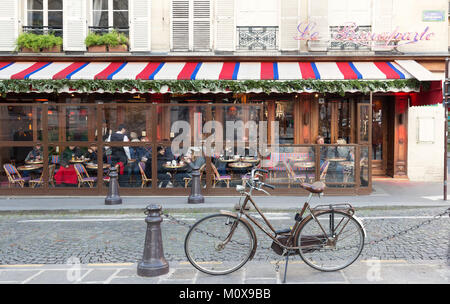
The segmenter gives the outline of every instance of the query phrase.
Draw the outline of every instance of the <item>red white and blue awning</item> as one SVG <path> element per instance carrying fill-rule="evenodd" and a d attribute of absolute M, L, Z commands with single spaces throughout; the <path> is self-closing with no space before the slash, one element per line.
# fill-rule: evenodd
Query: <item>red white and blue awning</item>
<path fill-rule="evenodd" d="M 138 79 L 145 80 L 290 80 L 309 79 L 332 80 L 349 80 L 353 79 L 374 80 L 407 79 L 415 77 L 395 62 L 0 62 L 0 79 L 50 79 L 91 80 L 95 79 L 110 80 Z"/>

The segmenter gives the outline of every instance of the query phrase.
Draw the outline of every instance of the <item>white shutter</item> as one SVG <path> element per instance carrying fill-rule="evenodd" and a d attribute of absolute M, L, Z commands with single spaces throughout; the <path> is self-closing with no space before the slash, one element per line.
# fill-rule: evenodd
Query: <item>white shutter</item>
<path fill-rule="evenodd" d="M 63 9 L 63 45 L 65 51 L 85 51 L 86 47 L 84 41 L 87 35 L 86 0 L 64 0 Z"/>
<path fill-rule="evenodd" d="M 189 49 L 189 13 L 189 0 L 173 0 L 172 3 L 172 49 L 175 51 L 188 51 Z"/>
<path fill-rule="evenodd" d="M 209 51 L 211 48 L 211 0 L 193 0 L 193 49 L 195 51 Z"/>
<path fill-rule="evenodd" d="M 2 0 L 0 7 L 0 26 L 1 32 L 0 47 L 0 51 L 14 51 L 16 45 L 15 45 L 19 30 L 18 11 L 18 0 Z"/>
<path fill-rule="evenodd" d="M 236 0 L 216 0 L 216 26 L 215 45 L 215 49 L 219 51 L 234 51 L 235 49 L 236 26 L 235 19 L 235 10 Z"/>
<path fill-rule="evenodd" d="M 382 33 L 391 32 L 393 29 L 393 25 L 392 21 L 393 17 L 393 0 L 379 0 L 374 2 L 374 22 L 372 31 L 376 33 Z M 384 43 L 382 42 L 376 43 L 375 41 L 373 48 L 374 51 L 386 51 L 391 49 L 389 48 L 383 47 Z"/>
<path fill-rule="evenodd" d="M 131 16 L 130 23 L 130 47 L 131 51 L 140 52 L 147 52 L 151 50 L 151 0 L 134 0 L 130 2 L 131 6 L 130 9 Z"/>
<path fill-rule="evenodd" d="M 286 51 L 299 50 L 299 42 L 295 38 L 298 34 L 297 27 L 299 23 L 299 0 L 284 0 L 280 2 L 281 8 L 280 36 L 281 50 Z"/>
<path fill-rule="evenodd" d="M 309 0 L 309 22 L 314 22 L 316 26 L 313 31 L 319 33 L 319 39 L 315 41 L 308 41 L 309 51 L 327 51 L 328 45 L 330 39 L 329 35 L 328 14 L 328 0 Z M 336 0 L 331 0 L 332 3 Z"/>

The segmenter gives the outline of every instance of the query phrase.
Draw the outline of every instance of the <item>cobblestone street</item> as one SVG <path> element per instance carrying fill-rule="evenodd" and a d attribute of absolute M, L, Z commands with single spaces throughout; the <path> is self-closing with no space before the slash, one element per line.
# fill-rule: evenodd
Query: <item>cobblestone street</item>
<path fill-rule="evenodd" d="M 23 264 L 65 264 L 70 257 L 77 257 L 82 264 L 95 263 L 134 263 L 142 258 L 144 240 L 146 228 L 143 214 L 102 215 L 61 214 L 47 215 L 0 215 L 0 265 Z M 449 255 L 450 217 L 442 217 L 418 229 L 390 240 L 373 245 L 365 245 L 360 259 L 403 260 L 409 261 L 426 260 L 447 261 Z M 358 210 L 356 214 L 363 220 L 368 236 L 367 243 L 400 231 L 425 221 L 446 209 L 439 207 L 425 209 L 415 208 L 368 210 Z M 186 262 L 183 244 L 188 228 L 165 219 L 162 225 L 164 251 L 167 261 Z M 271 240 L 257 229 L 259 247 L 253 261 L 272 261 L 279 260 L 279 256 L 260 247 L 270 247 Z M 267 212 L 267 216 L 277 229 L 287 228 L 294 224 L 293 213 L 281 212 Z M 172 213 L 174 217 L 190 224 L 211 213 Z"/>

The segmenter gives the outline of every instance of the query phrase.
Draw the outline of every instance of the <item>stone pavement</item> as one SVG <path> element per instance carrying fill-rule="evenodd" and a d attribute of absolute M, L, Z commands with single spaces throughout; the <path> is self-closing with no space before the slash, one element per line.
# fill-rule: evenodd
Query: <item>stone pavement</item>
<path fill-rule="evenodd" d="M 205 197 L 205 204 L 187 204 L 187 196 L 122 196 L 123 204 L 110 206 L 104 204 L 105 197 L 75 197 L 71 196 L 59 197 L 48 197 L 44 196 L 28 197 L 23 196 L 11 197 L 1 196 L 0 201 L 0 212 L 15 212 L 19 211 L 40 212 L 75 211 L 83 210 L 88 211 L 140 211 L 148 205 L 154 203 L 162 205 L 165 210 L 196 209 L 214 209 L 229 208 L 238 202 L 240 196 L 217 196 Z M 373 194 L 358 196 L 324 196 L 320 198 L 314 197 L 312 204 L 323 204 L 349 202 L 356 207 L 376 207 L 423 206 L 450 206 L 450 202 L 443 200 L 443 188 L 442 183 L 420 182 L 412 182 L 400 180 L 390 180 L 386 181 L 373 181 Z M 286 210 L 299 208 L 305 201 L 306 196 L 258 196 L 254 198 L 262 209 L 271 209 Z M 234 189 L 229 190 L 234 194 Z"/>
<path fill-rule="evenodd" d="M 34 265 L 0 265 L 0 284 L 130 284 L 281 284 L 284 274 L 284 263 L 280 263 L 280 270 L 275 272 L 275 261 L 270 262 L 249 262 L 241 269 L 231 274 L 223 276 L 213 276 L 201 273 L 186 262 L 169 262 L 170 269 L 168 274 L 159 277 L 145 278 L 137 276 L 137 264 L 132 263 L 110 264 Z M 287 278 L 287 284 L 312 284 L 319 283 L 342 284 L 373 284 L 377 283 L 390 284 L 448 284 L 450 280 L 450 267 L 444 261 L 425 261 L 381 260 L 359 260 L 350 266 L 340 271 L 334 272 L 319 272 L 306 265 L 297 258 L 289 263 Z"/>

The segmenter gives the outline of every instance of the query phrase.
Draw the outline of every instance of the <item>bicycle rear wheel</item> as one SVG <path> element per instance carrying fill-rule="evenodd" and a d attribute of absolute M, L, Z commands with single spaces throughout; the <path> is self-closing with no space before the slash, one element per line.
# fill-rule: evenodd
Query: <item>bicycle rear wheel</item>
<path fill-rule="evenodd" d="M 204 273 L 215 275 L 221 275 L 228 274 L 237 270 L 243 266 L 251 257 L 254 246 L 254 237 L 250 229 L 246 223 L 229 215 L 219 214 L 215 214 L 204 218 L 194 224 L 188 232 L 185 239 L 185 252 L 188 259 L 193 266 Z M 236 222 L 236 226 L 231 239 L 226 245 L 222 243 L 229 235 L 231 230 Z"/>
<path fill-rule="evenodd" d="M 327 211 L 316 215 L 317 222 L 312 216 L 301 226 L 297 239 L 297 246 L 300 247 L 299 252 L 301 257 L 305 263 L 314 268 L 321 271 L 336 271 L 345 268 L 354 262 L 360 255 L 364 245 L 364 232 L 359 222 L 352 217 L 345 213 L 335 211 L 334 213 Z"/>

